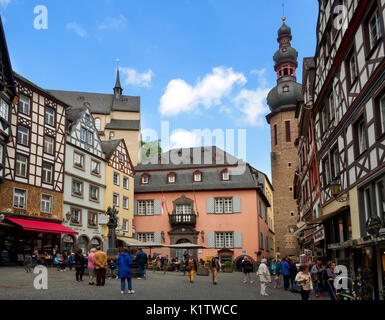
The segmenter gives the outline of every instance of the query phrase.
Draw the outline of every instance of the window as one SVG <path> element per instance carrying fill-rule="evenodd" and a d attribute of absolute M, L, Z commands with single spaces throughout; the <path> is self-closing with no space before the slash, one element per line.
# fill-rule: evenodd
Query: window
<path fill-rule="evenodd" d="M 222 170 L 222 181 L 228 181 L 230 180 L 230 176 L 228 170 L 224 170 L 223 172 Z"/>
<path fill-rule="evenodd" d="M 129 188 L 129 178 L 125 176 L 123 178 L 123 188 L 128 190 Z"/>
<path fill-rule="evenodd" d="M 154 233 L 136 233 L 136 237 L 138 241 L 145 242 L 154 242 Z"/>
<path fill-rule="evenodd" d="M 138 200 L 137 205 L 138 215 L 142 216 L 147 215 L 154 215 L 154 201 L 152 200 Z"/>
<path fill-rule="evenodd" d="M 54 126 L 55 120 L 54 122 L 55 112 L 52 108 L 46 107 L 45 112 L 45 123 L 51 126 Z"/>
<path fill-rule="evenodd" d="M 332 169 L 333 179 L 334 179 L 339 176 L 340 172 L 340 168 L 339 155 L 338 148 L 336 147 L 331 151 L 332 159 Z"/>
<path fill-rule="evenodd" d="M 87 144 L 91 146 L 94 144 L 94 135 L 92 131 L 87 130 Z"/>
<path fill-rule="evenodd" d="M 45 183 L 52 184 L 53 176 L 53 167 L 52 165 L 47 163 L 43 163 L 43 172 L 42 179 L 43 183 Z"/>
<path fill-rule="evenodd" d="M 385 197 L 384 180 L 382 180 L 377 183 L 376 184 L 377 203 L 378 207 L 378 211 L 377 211 L 380 218 L 384 221 L 385 215 Z"/>
<path fill-rule="evenodd" d="M 193 181 L 196 182 L 201 182 L 202 180 L 202 176 L 200 172 L 195 172 L 193 176 Z"/>
<path fill-rule="evenodd" d="M 329 183 L 331 179 L 330 172 L 330 170 L 328 158 L 325 158 L 322 163 L 323 167 L 323 173 L 324 187 L 326 187 Z"/>
<path fill-rule="evenodd" d="M 122 164 L 124 161 L 124 155 L 120 153 L 119 152 L 119 157 L 118 155 L 119 158 L 119 160 Z"/>
<path fill-rule="evenodd" d="M 2 144 L 0 144 L 0 164 L 3 164 L 4 150 L 4 148 Z"/>
<path fill-rule="evenodd" d="M 95 126 L 97 130 L 100 130 L 101 128 L 101 122 L 100 118 L 95 118 Z"/>
<path fill-rule="evenodd" d="M 284 93 L 289 92 L 289 87 L 288 86 L 284 86 L 283 89 L 283 91 Z M 286 69 L 285 70 L 286 72 Z"/>
<path fill-rule="evenodd" d="M 321 121 L 322 129 L 322 133 L 325 133 L 328 127 L 328 112 L 327 107 L 328 106 L 324 105 L 321 112 Z"/>
<path fill-rule="evenodd" d="M 291 141 L 290 128 L 290 121 L 285 121 L 286 138 L 286 142 L 290 142 Z"/>
<path fill-rule="evenodd" d="M 357 141 L 358 145 L 357 147 L 358 153 L 359 155 L 363 153 L 367 148 L 366 139 L 366 132 L 364 119 L 362 119 L 358 122 L 357 127 Z"/>
<path fill-rule="evenodd" d="M 95 212 L 88 212 L 88 226 L 92 228 L 97 228 L 98 226 L 98 214 Z"/>
<path fill-rule="evenodd" d="M 371 199 L 370 187 L 369 187 L 364 190 L 364 198 L 365 216 L 365 221 L 367 221 L 369 217 L 371 217 L 372 214 Z"/>
<path fill-rule="evenodd" d="M 231 198 L 215 198 L 215 213 L 233 213 L 233 199 Z"/>
<path fill-rule="evenodd" d="M 113 177 L 113 184 L 117 186 L 120 186 L 120 174 L 116 172 L 114 172 Z"/>
<path fill-rule="evenodd" d="M 54 138 L 53 138 L 49 136 L 45 136 L 44 139 L 44 153 L 46 153 L 52 155 L 54 154 Z"/>
<path fill-rule="evenodd" d="M 90 185 L 89 194 L 90 192 L 89 196 L 91 201 L 99 201 L 99 188 L 94 186 Z"/>
<path fill-rule="evenodd" d="M 129 207 L 129 198 L 125 196 L 123 196 L 123 209 L 127 209 L 128 211 Z"/>
<path fill-rule="evenodd" d="M 176 222 L 191 222 L 191 219 L 192 209 L 191 205 L 185 204 L 179 204 L 177 205 L 176 206 L 176 213 L 177 217 L 176 218 Z"/>
<path fill-rule="evenodd" d="M 48 213 L 52 213 L 52 196 L 43 194 L 41 200 L 41 212 Z"/>
<path fill-rule="evenodd" d="M 113 131 L 112 130 L 109 134 L 109 138 L 111 139 L 115 137 L 115 132 Z"/>
<path fill-rule="evenodd" d="M 87 130 L 85 128 L 81 127 L 80 132 L 80 140 L 84 142 L 86 142 L 87 136 Z"/>
<path fill-rule="evenodd" d="M 369 29 L 370 47 L 371 48 L 372 48 L 376 45 L 377 41 L 381 38 L 381 24 L 380 22 L 378 8 L 373 14 L 369 21 L 369 26 L 368 24 Z"/>
<path fill-rule="evenodd" d="M 29 145 L 29 129 L 25 127 L 21 126 L 18 126 L 17 135 L 17 143 L 22 145 L 27 146 Z"/>
<path fill-rule="evenodd" d="M 330 120 L 334 119 L 335 117 L 335 109 L 334 96 L 332 91 L 328 98 L 329 106 Z"/>
<path fill-rule="evenodd" d="M 262 233 L 261 232 L 259 236 L 260 242 L 259 240 L 260 244 L 260 249 L 263 250 L 264 250 L 264 237 Z"/>
<path fill-rule="evenodd" d="M 14 208 L 22 209 L 26 209 L 26 190 L 16 189 L 14 189 L 14 195 L 13 204 Z"/>
<path fill-rule="evenodd" d="M 84 155 L 80 154 L 76 152 L 74 152 L 74 166 L 82 169 L 84 168 Z"/>
<path fill-rule="evenodd" d="M 127 219 L 123 219 L 122 226 L 123 231 L 128 232 L 129 230 L 129 220 Z"/>
<path fill-rule="evenodd" d="M 120 200 L 120 195 L 116 193 L 113 193 L 113 206 L 118 207 L 119 207 L 120 203 L 119 204 Z"/>
<path fill-rule="evenodd" d="M 71 224 L 75 224 L 80 225 L 81 223 L 81 209 L 73 208 L 71 208 L 71 216 L 70 220 Z"/>
<path fill-rule="evenodd" d="M 18 108 L 18 112 L 29 116 L 30 114 L 30 98 L 23 95 L 20 95 L 19 99 Z"/>
<path fill-rule="evenodd" d="M 25 156 L 19 155 L 19 153 L 16 157 L 16 176 L 23 177 L 27 177 L 28 158 Z"/>
<path fill-rule="evenodd" d="M 85 129 L 87 128 L 81 127 L 80 132 L 80 140 L 92 146 L 94 141 L 94 135 L 92 131 Z"/>
<path fill-rule="evenodd" d="M 354 54 L 354 52 L 349 59 L 349 63 L 350 79 L 352 84 L 355 80 L 357 76 L 357 69 L 356 58 Z"/>
<path fill-rule="evenodd" d="M 8 119 L 9 111 L 9 105 L 2 99 L 0 99 L 0 117 L 1 117 L 7 121 L 10 119 Z"/>
<path fill-rule="evenodd" d="M 277 130 L 277 126 L 275 123 L 274 128 L 274 144 L 277 145 L 278 143 Z"/>
<path fill-rule="evenodd" d="M 93 160 L 91 160 L 91 173 L 94 175 L 100 175 L 100 162 Z"/>
<path fill-rule="evenodd" d="M 168 177 L 168 183 L 175 183 L 175 174 L 169 174 Z"/>
<path fill-rule="evenodd" d="M 218 248 L 233 248 L 234 246 L 234 233 L 232 232 L 216 232 L 215 235 L 215 247 Z"/>
<path fill-rule="evenodd" d="M 141 176 L 141 183 L 143 184 L 147 184 L 149 183 L 149 179 L 148 175 L 144 174 Z"/>
<path fill-rule="evenodd" d="M 385 133 L 385 94 L 380 100 L 380 111 L 381 127 L 381 132 L 384 133 Z"/>
<path fill-rule="evenodd" d="M 73 180 L 72 183 L 72 195 L 81 197 L 83 194 L 83 183 L 79 181 Z"/>

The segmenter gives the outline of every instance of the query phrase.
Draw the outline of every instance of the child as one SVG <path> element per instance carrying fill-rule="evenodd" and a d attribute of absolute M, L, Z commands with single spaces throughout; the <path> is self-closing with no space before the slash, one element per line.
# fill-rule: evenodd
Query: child
<path fill-rule="evenodd" d="M 115 271 L 117 266 L 113 259 L 111 259 L 109 263 L 108 261 L 108 265 L 110 270 L 110 278 L 118 279 L 116 278 L 118 278 Z"/>
<path fill-rule="evenodd" d="M 71 272 L 74 264 L 75 258 L 75 253 L 71 253 L 70 257 L 69 257 L 68 262 Z"/>

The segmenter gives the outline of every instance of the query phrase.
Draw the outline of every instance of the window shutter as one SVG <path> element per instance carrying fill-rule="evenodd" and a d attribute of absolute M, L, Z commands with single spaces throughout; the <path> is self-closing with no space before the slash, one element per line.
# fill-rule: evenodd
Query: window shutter
<path fill-rule="evenodd" d="M 234 248 L 242 248 L 242 232 L 234 232 Z"/>
<path fill-rule="evenodd" d="M 213 232 L 209 232 L 206 234 L 206 238 L 207 248 L 215 248 L 215 233 Z"/>
<path fill-rule="evenodd" d="M 161 204 L 161 200 L 154 200 L 154 215 L 161 215 L 162 211 Z"/>
<path fill-rule="evenodd" d="M 241 211 L 241 198 L 239 197 L 234 197 L 233 200 L 233 213 L 240 213 Z"/>
<path fill-rule="evenodd" d="M 138 203 L 137 205 L 138 201 L 136 199 L 134 202 L 134 215 L 137 216 L 138 214 Z"/>
<path fill-rule="evenodd" d="M 154 242 L 158 244 L 161 244 L 162 242 L 162 240 L 161 233 L 154 233 Z"/>
<path fill-rule="evenodd" d="M 214 198 L 207 198 L 206 201 L 206 212 L 210 214 L 213 213 L 215 213 L 214 202 Z"/>

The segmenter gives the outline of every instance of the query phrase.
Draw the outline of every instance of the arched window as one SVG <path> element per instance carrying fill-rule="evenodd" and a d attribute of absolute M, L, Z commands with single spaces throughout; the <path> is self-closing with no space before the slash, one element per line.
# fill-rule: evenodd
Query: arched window
<path fill-rule="evenodd" d="M 230 179 L 229 171 L 226 169 L 221 172 L 221 177 L 222 181 L 229 181 Z"/>
<path fill-rule="evenodd" d="M 289 92 L 289 87 L 288 86 L 284 86 L 283 89 L 283 91 L 284 93 Z"/>
<path fill-rule="evenodd" d="M 193 175 L 193 181 L 196 182 L 201 182 L 202 180 L 202 173 L 199 171 L 195 171 Z"/>
<path fill-rule="evenodd" d="M 78 248 L 81 248 L 83 252 L 83 254 L 88 254 L 88 247 L 89 241 L 87 237 L 85 236 L 81 236 L 80 238 L 79 236 L 78 243 Z"/>
<path fill-rule="evenodd" d="M 101 122 L 100 118 L 95 118 L 95 126 L 97 130 L 100 130 L 101 128 Z"/>

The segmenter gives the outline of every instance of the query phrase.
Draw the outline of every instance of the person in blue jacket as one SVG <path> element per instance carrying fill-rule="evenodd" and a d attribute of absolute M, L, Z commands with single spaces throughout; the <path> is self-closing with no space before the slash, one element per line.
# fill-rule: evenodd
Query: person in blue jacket
<path fill-rule="evenodd" d="M 146 279 L 146 266 L 148 258 L 146 253 L 140 248 L 139 248 L 137 253 L 136 256 L 136 260 L 135 260 L 138 265 L 139 269 L 139 278 L 137 279 L 142 279 L 142 278 Z"/>
<path fill-rule="evenodd" d="M 119 256 L 117 260 L 118 270 L 118 275 L 121 280 L 121 294 L 125 294 L 125 287 L 126 281 L 127 279 L 128 293 L 131 294 L 135 293 L 135 292 L 132 288 L 132 276 L 131 267 L 133 263 L 131 256 L 128 251 L 128 249 L 124 249 L 124 250 Z"/>
<path fill-rule="evenodd" d="M 291 269 L 290 266 L 289 261 L 288 263 L 286 256 L 281 263 L 281 271 L 283 275 L 284 281 L 284 290 L 288 290 L 290 286 Z"/>

